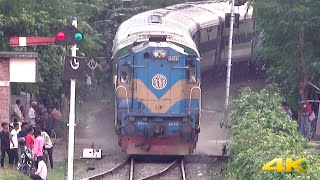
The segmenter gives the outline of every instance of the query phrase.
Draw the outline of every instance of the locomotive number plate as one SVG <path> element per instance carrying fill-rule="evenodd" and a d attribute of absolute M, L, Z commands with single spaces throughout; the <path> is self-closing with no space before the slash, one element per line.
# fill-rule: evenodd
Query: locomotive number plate
<path fill-rule="evenodd" d="M 140 126 L 146 126 L 147 124 L 147 122 L 144 122 L 138 121 L 137 125 L 138 124 Z"/>
<path fill-rule="evenodd" d="M 179 126 L 179 122 L 170 122 L 169 121 L 168 126 Z"/>
<path fill-rule="evenodd" d="M 168 61 L 173 62 L 178 62 L 179 60 L 179 56 L 168 56 Z"/>

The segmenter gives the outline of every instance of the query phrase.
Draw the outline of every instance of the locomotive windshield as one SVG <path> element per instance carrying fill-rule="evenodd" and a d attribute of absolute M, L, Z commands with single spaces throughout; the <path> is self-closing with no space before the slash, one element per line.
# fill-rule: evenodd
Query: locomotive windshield
<path fill-rule="evenodd" d="M 120 79 L 121 83 L 129 83 L 131 79 L 131 66 L 128 64 L 123 64 L 122 66 L 121 64 L 120 73 Z"/>
<path fill-rule="evenodd" d="M 196 66 L 192 64 L 190 64 L 187 66 L 188 68 L 186 72 L 186 76 L 188 83 L 196 83 L 197 79 L 196 81 Z"/>

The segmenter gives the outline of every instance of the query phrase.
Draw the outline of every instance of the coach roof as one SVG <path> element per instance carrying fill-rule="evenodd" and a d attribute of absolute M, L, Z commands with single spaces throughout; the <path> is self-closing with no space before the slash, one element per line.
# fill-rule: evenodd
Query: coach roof
<path fill-rule="evenodd" d="M 124 48 L 130 46 L 135 42 L 143 42 L 148 41 L 150 36 L 155 35 L 166 35 L 168 41 L 178 44 L 188 48 L 195 54 L 199 55 L 196 45 L 192 38 L 193 35 L 197 30 L 218 25 L 222 22 L 224 22 L 225 14 L 226 13 L 230 12 L 230 3 L 218 0 L 216 1 L 207 1 L 179 4 L 161 9 L 152 10 L 137 14 L 120 25 L 114 40 L 113 53 L 113 57 L 119 57 L 118 51 L 120 51 Z M 252 18 L 252 8 L 247 9 L 247 5 L 243 5 L 235 8 L 235 13 L 240 13 L 240 19 L 248 18 Z"/>

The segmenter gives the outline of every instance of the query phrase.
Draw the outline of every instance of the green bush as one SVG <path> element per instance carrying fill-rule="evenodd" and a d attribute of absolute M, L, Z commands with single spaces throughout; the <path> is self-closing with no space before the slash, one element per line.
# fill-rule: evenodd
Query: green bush
<path fill-rule="evenodd" d="M 235 101 L 234 109 L 231 114 L 232 123 L 231 130 L 233 137 L 232 141 L 229 146 L 230 155 L 230 159 L 227 166 L 227 175 L 228 179 L 315 179 L 319 179 L 320 175 L 320 165 L 319 156 L 313 153 L 313 149 L 309 146 L 307 142 L 297 131 L 297 122 L 288 116 L 280 106 L 282 99 L 278 93 L 263 90 L 259 92 L 253 92 L 249 89 L 244 89 L 239 99 Z M 308 170 L 305 174 L 294 169 L 291 173 L 272 171 L 266 171 L 261 169 L 265 164 L 275 158 L 290 158 L 294 161 L 303 157 L 308 159 L 299 165 Z"/>
<path fill-rule="evenodd" d="M 0 170 L 0 180 L 28 180 L 30 179 L 26 176 L 16 171 L 10 170 L 2 170 L 4 169 Z"/>

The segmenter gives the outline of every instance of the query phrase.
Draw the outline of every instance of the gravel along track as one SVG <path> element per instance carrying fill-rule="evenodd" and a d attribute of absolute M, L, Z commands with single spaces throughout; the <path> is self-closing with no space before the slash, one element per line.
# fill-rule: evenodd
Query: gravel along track
<path fill-rule="evenodd" d="M 127 156 L 123 154 L 118 154 L 116 155 L 110 155 L 99 160 L 95 161 L 95 166 L 94 164 L 95 169 L 94 170 L 88 171 L 84 174 L 75 178 L 78 180 L 86 179 L 87 178 L 95 175 L 100 174 L 117 166 L 125 161 L 127 161 Z M 129 169 L 130 167 L 128 163 L 118 171 L 114 173 L 113 173 L 112 177 L 111 175 L 106 176 L 107 179 L 122 179 L 126 180 L 127 175 L 128 177 Z"/>
<path fill-rule="evenodd" d="M 149 179 L 170 180 L 180 180 L 178 179 L 186 180 L 209 180 L 217 178 L 223 176 L 223 172 L 222 167 L 223 163 L 227 162 L 227 157 L 209 156 L 192 155 L 186 157 L 182 160 L 183 159 L 176 159 L 173 161 L 168 162 L 168 161 L 163 162 L 155 161 L 137 161 L 131 158 L 126 161 L 117 161 L 114 166 L 104 169 L 104 171 L 96 172 L 98 171 L 92 172 L 90 176 L 97 176 L 97 177 L 87 178 L 83 178 L 90 180 L 102 179 L 115 180 L 145 180 Z M 121 164 L 123 165 L 119 169 L 115 169 L 116 165 L 117 166 Z M 85 176 L 89 177 L 89 175 Z M 182 168 L 184 171 L 183 173 Z"/>
<path fill-rule="evenodd" d="M 220 179 L 224 176 L 223 169 L 223 165 L 228 162 L 227 161 L 227 157 L 223 156 L 219 156 L 195 155 L 191 155 L 184 158 L 185 164 L 186 174 L 187 180 L 210 180 L 219 178 Z"/>
<path fill-rule="evenodd" d="M 182 179 L 182 170 L 179 165 L 181 165 L 181 162 L 183 162 L 183 160 L 177 159 L 170 163 L 164 162 L 166 163 L 161 162 L 145 163 L 135 163 L 134 172 L 134 179 L 141 180 L 147 180 L 163 178 L 168 179 Z"/>
<path fill-rule="evenodd" d="M 124 160 L 126 161 L 120 162 L 115 166 L 111 168 L 100 173 L 94 174 L 90 176 L 81 179 L 84 180 L 93 180 L 110 179 L 128 179 L 130 170 L 130 167 L 128 163 L 128 160 Z"/>

